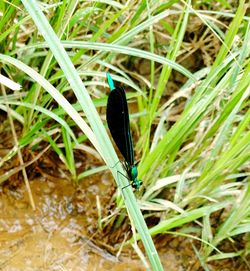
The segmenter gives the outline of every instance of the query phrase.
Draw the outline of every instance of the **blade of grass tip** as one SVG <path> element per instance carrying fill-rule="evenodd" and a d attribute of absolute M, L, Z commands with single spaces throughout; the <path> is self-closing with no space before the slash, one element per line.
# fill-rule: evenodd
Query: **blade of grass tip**
<path fill-rule="evenodd" d="M 105 165 L 103 166 L 102 166 L 88 170 L 83 172 L 79 174 L 78 173 L 77 180 L 79 181 L 84 178 L 95 174 L 98 173 L 103 172 L 101 171 L 109 170 L 109 167 Z"/>
<path fill-rule="evenodd" d="M 10 79 L 6 77 L 1 74 L 0 75 L 0 83 L 13 90 L 15 90 L 19 91 L 21 88 L 20 84 L 17 83 Z"/>
<path fill-rule="evenodd" d="M 184 224 L 194 221 L 206 215 L 210 215 L 212 213 L 222 209 L 226 207 L 227 206 L 231 205 L 231 201 L 228 201 L 230 200 L 219 203 L 215 203 L 208 206 L 198 208 L 190 211 L 186 211 L 185 213 L 181 214 L 167 220 L 162 221 L 157 225 L 151 228 L 150 231 L 151 235 L 156 235 L 164 232 L 170 229 L 174 228 L 179 227 Z"/>

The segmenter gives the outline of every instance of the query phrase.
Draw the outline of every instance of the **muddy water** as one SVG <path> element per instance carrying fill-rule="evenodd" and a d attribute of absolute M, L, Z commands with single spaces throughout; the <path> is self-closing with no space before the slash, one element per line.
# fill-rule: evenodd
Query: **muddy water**
<path fill-rule="evenodd" d="M 14 188 L 9 186 L 0 186 L 0 207 L 1 211 L 0 216 L 0 270 L 12 271 L 23 270 L 87 270 L 144 270 L 139 260 L 123 259 L 119 259 L 104 249 L 96 245 L 91 239 L 89 233 L 96 228 L 96 219 L 90 213 L 96 213 L 96 186 L 94 185 L 89 187 L 87 196 L 80 190 L 73 187 L 71 182 L 64 180 L 59 180 L 55 182 L 39 179 L 31 181 L 31 187 L 37 210 L 33 211 L 30 206 L 24 184 Z M 91 226 L 95 222 L 92 230 Z"/>
<path fill-rule="evenodd" d="M 0 270 L 7 271 L 36 271 L 55 270 L 74 271 L 97 270 L 132 271 L 145 269 L 132 250 L 127 248 L 117 259 L 116 255 L 122 240 L 116 241 L 117 235 L 112 235 L 112 231 L 98 232 L 97 224 L 98 218 L 96 195 L 99 195 L 102 208 L 105 209 L 112 197 L 113 192 L 111 188 L 110 178 L 106 178 L 104 173 L 100 178 L 83 182 L 76 188 L 68 180 L 46 180 L 42 178 L 32 180 L 30 183 L 37 210 L 31 210 L 24 184 L 20 181 L 16 186 L 3 184 L 0 189 Z M 161 236 L 154 240 L 159 249 L 162 262 L 165 270 L 172 271 L 181 271 L 188 270 L 193 271 L 204 270 L 196 265 L 197 261 L 189 239 L 181 239 L 175 236 L 165 239 Z M 229 260 L 215 263 L 209 266 L 211 271 L 224 270 L 232 271 L 237 270 L 249 270 L 242 261 L 237 262 L 235 258 L 235 261 Z M 109 213 L 102 212 L 103 217 Z M 126 232 L 127 228 L 121 231 Z"/>

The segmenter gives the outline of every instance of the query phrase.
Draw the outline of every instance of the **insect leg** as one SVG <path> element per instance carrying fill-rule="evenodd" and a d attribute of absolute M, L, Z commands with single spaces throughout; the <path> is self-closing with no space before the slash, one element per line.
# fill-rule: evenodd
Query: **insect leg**
<path fill-rule="evenodd" d="M 131 185 L 130 180 L 128 177 L 119 171 L 117 171 L 117 176 L 118 178 L 118 174 L 119 174 L 126 178 L 129 182 L 129 184 L 121 188 L 121 190 L 122 190 L 127 187 Z"/>
<path fill-rule="evenodd" d="M 112 168 L 117 167 L 115 166 L 119 163 L 123 164 L 123 162 L 119 160 L 119 161 L 116 162 L 114 166 L 109 166 L 109 168 Z"/>

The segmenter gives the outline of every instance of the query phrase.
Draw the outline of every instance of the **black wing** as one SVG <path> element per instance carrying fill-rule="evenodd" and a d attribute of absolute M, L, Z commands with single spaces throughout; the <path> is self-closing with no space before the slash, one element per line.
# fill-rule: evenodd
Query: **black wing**
<path fill-rule="evenodd" d="M 106 115 L 108 126 L 110 130 L 112 136 L 117 146 L 124 157 L 126 162 L 130 165 L 134 165 L 134 153 L 132 139 L 130 129 L 128 107 L 126 98 L 125 91 L 122 87 L 118 87 L 110 92 L 108 99 Z"/>

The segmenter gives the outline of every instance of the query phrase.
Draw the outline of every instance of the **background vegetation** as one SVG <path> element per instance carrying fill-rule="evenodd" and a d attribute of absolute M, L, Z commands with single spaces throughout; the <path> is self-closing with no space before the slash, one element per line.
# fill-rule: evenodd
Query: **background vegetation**
<path fill-rule="evenodd" d="M 16 0 L 9 2 L 1 1 L 0 44 L 1 74 L 21 85 L 21 90 L 15 90 L 16 86 L 5 88 L 7 84 L 2 77 L 0 108 L 5 120 L 1 135 L 13 134 L 14 141 L 0 161 L 0 167 L 18 157 L 19 165 L 5 171 L 0 177 L 1 184 L 21 170 L 29 193 L 31 206 L 35 207 L 29 185 L 31 177 L 25 168 L 41 157 L 46 151 L 55 152 L 63 165 L 62 170 L 73 183 L 84 182 L 84 177 L 110 168 L 119 186 L 125 186 L 128 180 L 117 177 L 117 171 L 123 171 L 103 125 L 108 92 L 105 76 L 108 70 L 118 85 L 122 84 L 126 88 L 131 114 L 131 124 L 139 173 L 144 185 L 140 190 L 133 193 L 131 188 L 125 190 L 125 201 L 132 223 L 140 233 L 133 238 L 142 239 L 153 268 L 161 270 L 158 257 L 153 255 L 155 250 L 147 233 L 145 218 L 151 236 L 173 234 L 196 240 L 194 248 L 201 266 L 207 271 L 211 261 L 237 257 L 249 268 L 250 240 L 250 187 L 249 183 L 250 167 L 250 112 L 249 108 L 250 80 L 250 31 L 249 4 L 244 1 L 138 1 L 91 1 L 33 2 Z M 114 228 L 124 222 L 123 211 L 115 212 L 104 226 L 100 216 L 99 227 L 107 227 L 110 222 Z M 84 153 L 97 158 L 99 162 L 85 163 L 85 167 L 78 167 L 79 153 L 84 159 Z M 118 192 L 114 198 L 116 206 L 122 208 L 123 202 Z M 228 242 L 234 244 L 228 250 L 222 246 Z M 48 20 L 41 17 L 38 9 L 44 13 Z M 40 152 L 40 156 L 28 155 L 36 152 Z M 144 219 L 140 214 L 139 208 L 143 211 Z M 104 159 L 108 168 L 101 163 Z"/>

